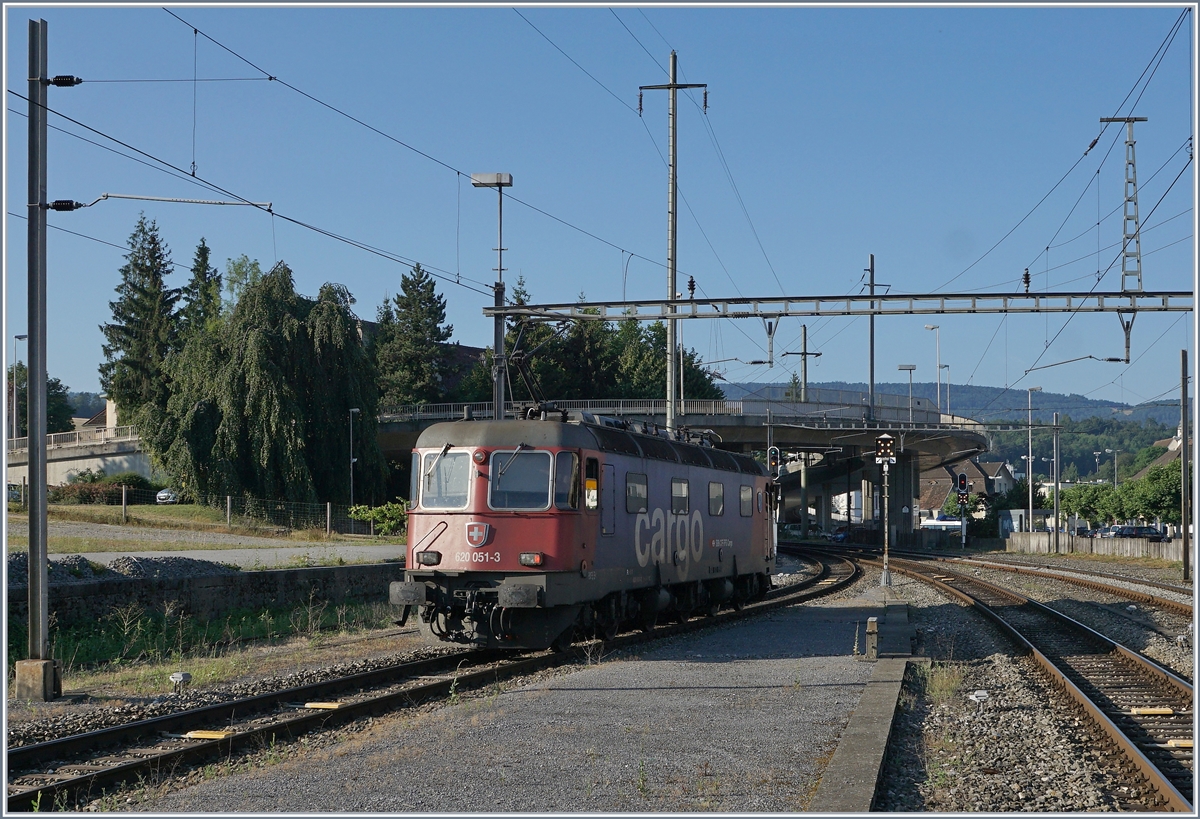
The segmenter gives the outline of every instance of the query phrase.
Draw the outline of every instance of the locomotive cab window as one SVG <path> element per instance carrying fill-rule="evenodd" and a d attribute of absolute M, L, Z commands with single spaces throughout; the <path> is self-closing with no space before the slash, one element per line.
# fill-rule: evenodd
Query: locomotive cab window
<path fill-rule="evenodd" d="M 646 475 L 638 473 L 626 473 L 626 505 L 628 513 L 638 513 L 648 511 L 648 484 Z"/>
<path fill-rule="evenodd" d="M 574 452 L 557 452 L 555 471 L 555 505 L 561 509 L 578 509 L 579 501 L 579 458 Z"/>
<path fill-rule="evenodd" d="M 719 482 L 709 482 L 709 516 L 719 516 L 723 515 L 724 509 L 724 485 Z"/>
<path fill-rule="evenodd" d="M 421 467 L 421 456 L 419 452 L 414 451 L 411 458 L 410 493 L 409 498 L 410 506 L 415 507 L 419 505 L 420 499 Z"/>
<path fill-rule="evenodd" d="M 671 480 L 671 498 L 672 514 L 681 515 L 685 515 L 689 513 L 689 485 L 687 479 L 676 479 Z"/>
<path fill-rule="evenodd" d="M 753 487 L 749 486 L 740 486 L 740 515 L 744 517 L 749 517 L 753 515 L 754 493 Z"/>
<path fill-rule="evenodd" d="M 489 490 L 489 506 L 494 509 L 544 510 L 550 508 L 550 478 L 551 456 L 547 451 L 518 450 L 507 452 L 494 452 L 491 461 L 491 478 Z"/>
<path fill-rule="evenodd" d="M 424 455 L 420 470 L 420 505 L 426 508 L 437 509 L 460 509 L 466 507 L 469 494 L 469 480 L 472 469 L 471 459 L 467 452 L 449 452 L 448 447 L 438 452 L 429 452 Z"/>
<path fill-rule="evenodd" d="M 585 465 L 584 490 L 585 507 L 590 510 L 598 509 L 599 504 L 599 463 L 597 459 L 593 458 L 588 458 Z"/>

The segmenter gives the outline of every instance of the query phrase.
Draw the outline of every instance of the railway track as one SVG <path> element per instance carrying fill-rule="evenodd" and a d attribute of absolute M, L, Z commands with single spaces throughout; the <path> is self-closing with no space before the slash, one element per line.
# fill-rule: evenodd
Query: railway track
<path fill-rule="evenodd" d="M 1108 573 L 1070 569 L 1055 570 L 1039 567 L 961 557 L 948 556 L 943 553 L 932 553 L 891 550 L 892 559 L 903 558 L 932 561 L 954 565 L 965 565 L 1046 578 L 1086 588 L 1155 607 L 1189 619 L 1193 617 L 1193 605 L 1170 598 L 1108 583 L 1092 578 L 1101 578 L 1150 588 L 1154 588 L 1190 597 L 1194 593 L 1190 587 L 1176 585 Z M 872 559 L 880 559 L 881 553 L 878 547 L 853 548 L 833 547 L 833 552 L 846 552 Z"/>
<path fill-rule="evenodd" d="M 1052 609 L 1016 593 L 971 576 L 946 570 L 940 565 L 892 557 L 890 568 L 928 583 L 978 609 L 995 622 L 1018 645 L 1029 651 L 1056 686 L 1065 691 L 1145 778 L 1158 795 L 1162 808 L 1192 813 L 1194 707 L 1192 685 L 1156 663 Z"/>
<path fill-rule="evenodd" d="M 154 780 L 213 758 L 258 750 L 355 719 L 382 714 L 453 696 L 458 691 L 482 688 L 509 679 L 589 657 L 599 644 L 595 640 L 562 653 L 545 652 L 514 656 L 511 651 L 475 651 L 391 666 L 359 674 L 42 742 L 8 749 L 7 810 L 12 811 L 75 809 L 129 783 Z M 602 645 L 607 652 L 741 618 L 835 592 L 856 580 L 861 570 L 849 559 L 828 556 L 806 557 L 799 557 L 817 566 L 806 580 L 769 591 L 764 600 L 708 617 L 656 627 L 653 631 L 623 634 Z"/>

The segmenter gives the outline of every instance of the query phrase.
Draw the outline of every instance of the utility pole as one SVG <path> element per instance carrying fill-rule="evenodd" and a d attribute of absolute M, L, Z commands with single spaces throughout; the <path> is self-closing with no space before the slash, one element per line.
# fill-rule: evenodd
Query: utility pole
<path fill-rule="evenodd" d="M 1182 349 L 1181 354 L 1181 421 L 1180 425 L 1181 435 L 1180 457 L 1181 463 L 1181 515 L 1183 578 L 1185 581 L 1190 579 L 1190 532 L 1191 516 L 1190 457 L 1188 427 L 1189 423 L 1188 400 L 1188 372 L 1187 349 Z"/>
<path fill-rule="evenodd" d="M 507 173 L 485 173 L 470 175 L 473 187 L 495 187 L 498 192 L 498 240 L 496 250 L 498 254 L 497 280 L 494 286 L 494 306 L 501 309 L 505 306 L 505 286 L 503 282 L 503 188 L 512 186 L 513 182 L 512 175 Z M 505 388 L 507 364 L 505 350 L 505 323 L 503 314 L 498 313 L 495 318 L 494 333 L 493 420 L 501 420 L 505 419 Z"/>
<path fill-rule="evenodd" d="M 29 494 L 28 635 L 28 659 L 16 663 L 16 698 L 44 701 L 52 700 L 60 694 L 61 683 L 50 653 L 47 548 L 46 435 L 47 417 L 46 370 L 46 248 L 47 150 L 48 26 L 45 20 L 30 20 L 28 27 L 28 229 L 28 314 L 27 415 Z"/>
<path fill-rule="evenodd" d="M 668 111 L 669 150 L 668 167 L 668 188 L 667 299 L 676 300 L 677 226 L 677 131 L 676 124 L 677 90 L 691 88 L 707 88 L 706 84 L 677 84 L 677 53 L 672 49 L 669 62 L 669 84 L 641 86 L 639 92 L 650 90 L 667 90 L 669 102 Z M 674 432 L 676 425 L 677 386 L 676 381 L 676 346 L 677 318 L 667 320 L 667 376 L 666 427 L 669 432 Z M 673 314 L 675 310 L 673 305 L 668 311 Z M 640 97 L 639 93 L 639 116 L 641 111 Z"/>
<path fill-rule="evenodd" d="M 1055 554 L 1059 554 L 1060 538 L 1060 524 L 1059 520 L 1060 510 L 1060 478 L 1059 474 L 1060 446 L 1059 412 L 1054 412 L 1053 417 L 1053 467 L 1054 473 L 1053 477 L 1054 489 L 1054 517 L 1055 521 L 1054 528 L 1053 545 Z"/>
<path fill-rule="evenodd" d="M 874 396 L 875 374 L 874 363 L 875 341 L 875 317 L 873 312 L 869 319 L 869 379 L 867 420 L 874 420 Z M 874 253 L 869 255 L 869 266 L 866 271 L 869 275 L 869 293 L 871 297 L 871 307 L 874 311 L 875 304 L 874 300 L 875 290 L 875 274 Z"/>

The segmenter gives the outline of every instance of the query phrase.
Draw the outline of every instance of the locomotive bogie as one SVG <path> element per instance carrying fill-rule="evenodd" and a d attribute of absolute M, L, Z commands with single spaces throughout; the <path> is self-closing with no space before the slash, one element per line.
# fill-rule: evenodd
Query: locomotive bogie
<path fill-rule="evenodd" d="M 650 627 L 661 616 L 684 618 L 729 604 L 738 606 L 767 590 L 774 567 L 773 496 L 763 469 L 748 458 L 664 438 L 614 429 L 588 420 L 582 423 L 532 420 L 438 424 L 423 432 L 414 454 L 406 581 L 392 584 L 388 598 L 405 613 L 415 614 L 426 639 L 518 648 L 542 648 L 563 643 L 576 630 L 612 637 L 623 627 Z"/>

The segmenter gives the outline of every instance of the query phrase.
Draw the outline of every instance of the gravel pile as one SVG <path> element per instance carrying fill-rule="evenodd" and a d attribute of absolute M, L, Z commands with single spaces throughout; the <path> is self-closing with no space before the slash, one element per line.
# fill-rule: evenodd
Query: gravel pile
<path fill-rule="evenodd" d="M 1110 752 L 1100 734 L 1079 718 L 1070 703 L 1042 678 L 1032 660 L 1013 656 L 1011 647 L 988 622 L 922 584 L 900 577 L 894 582 L 899 594 L 910 601 L 910 616 L 918 631 L 918 646 L 936 662 L 929 672 L 910 673 L 902 708 L 898 712 L 880 790 L 880 810 L 965 812 L 996 811 L 1104 811 L 1142 809 L 1140 792 L 1126 783 L 1136 780 Z M 955 688 L 945 666 L 963 674 Z M 978 703 L 970 698 L 977 690 L 988 692 Z"/>
<path fill-rule="evenodd" d="M 151 558 L 123 556 L 112 561 L 106 567 L 95 563 L 80 554 L 53 558 L 48 561 L 47 579 L 51 586 L 123 578 L 176 578 L 238 574 L 240 569 L 225 564 L 182 557 L 157 557 Z M 14 552 L 7 555 L 7 584 L 9 588 L 25 588 L 28 584 L 29 552 Z"/>

